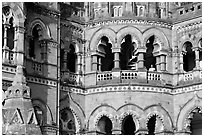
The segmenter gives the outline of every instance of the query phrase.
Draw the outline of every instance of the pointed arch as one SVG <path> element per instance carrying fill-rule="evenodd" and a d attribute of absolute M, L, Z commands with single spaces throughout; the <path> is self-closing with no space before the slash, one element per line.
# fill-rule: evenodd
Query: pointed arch
<path fill-rule="evenodd" d="M 201 98 L 196 94 L 195 93 L 194 97 L 189 100 L 184 104 L 179 113 L 176 121 L 176 126 L 178 131 L 186 130 L 186 126 L 188 123 L 188 117 L 191 112 L 196 108 L 200 108 L 202 111 L 202 98 Z"/>
<path fill-rule="evenodd" d="M 168 39 L 166 35 L 159 29 L 152 27 L 154 28 L 149 28 L 143 32 L 143 37 L 142 41 L 143 45 L 142 45 L 144 48 L 147 41 L 150 37 L 154 35 L 157 39 L 158 40 L 157 43 L 158 43 L 160 47 L 160 51 L 169 51 L 170 47 L 170 44 Z"/>
<path fill-rule="evenodd" d="M 9 6 L 12 10 L 14 15 L 15 21 L 16 19 L 15 25 L 17 26 L 24 27 L 25 18 L 26 18 L 24 13 L 23 12 L 22 7 L 21 9 L 20 5 L 17 4 L 19 3 L 9 2 L 3 2 L 2 5 L 2 7 Z"/>
<path fill-rule="evenodd" d="M 135 49 L 141 46 L 141 41 L 142 35 L 141 31 L 137 28 L 133 26 L 128 26 L 121 28 L 117 33 L 117 45 L 120 45 L 125 36 L 129 34 L 130 36 L 131 34 L 132 40 L 132 41 L 136 43 L 135 46 L 136 46 Z"/>
<path fill-rule="evenodd" d="M 148 122 L 148 119 L 153 115 L 157 115 L 160 119 L 164 126 L 164 128 L 162 129 L 169 131 L 173 131 L 173 122 L 168 112 L 168 111 L 165 110 L 162 106 L 158 105 L 154 104 L 156 105 L 153 105 L 149 106 L 144 109 L 144 117 L 146 117 L 146 122 Z"/>
<path fill-rule="evenodd" d="M 113 29 L 107 28 L 102 28 L 98 30 L 92 35 L 92 36 L 90 40 L 90 50 L 92 51 L 96 51 L 97 47 L 97 45 L 102 37 L 105 36 L 109 39 L 111 44 L 114 46 L 113 44 L 115 43 L 116 34 L 115 31 L 111 30 Z"/>
<path fill-rule="evenodd" d="M 34 19 L 30 24 L 30 26 L 28 30 L 28 35 L 31 36 L 32 36 L 32 32 L 34 27 L 37 25 L 38 25 L 42 28 L 41 33 L 42 31 L 42 35 L 41 39 L 50 39 L 51 38 L 48 30 L 46 29 L 50 28 L 46 25 L 45 24 L 41 19 L 37 18 L 38 19 Z"/>
<path fill-rule="evenodd" d="M 107 105 L 99 105 L 101 106 L 97 106 L 90 114 L 87 118 L 87 127 L 91 132 L 91 130 L 95 130 L 97 126 L 98 122 L 102 116 L 106 116 L 107 117 L 111 120 L 112 124 L 112 127 L 114 127 L 114 123 L 113 118 L 116 114 L 116 110 L 111 106 Z"/>

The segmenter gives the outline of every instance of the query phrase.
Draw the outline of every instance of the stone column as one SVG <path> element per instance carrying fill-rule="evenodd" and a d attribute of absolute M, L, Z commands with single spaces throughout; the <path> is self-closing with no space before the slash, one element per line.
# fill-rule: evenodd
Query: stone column
<path fill-rule="evenodd" d="M 10 26 L 8 24 L 4 24 L 3 28 L 4 26 L 4 38 L 3 36 L 4 40 L 3 38 L 4 42 L 3 48 L 5 48 L 7 45 L 7 37 L 8 39 L 7 34 L 7 28 Z"/>
<path fill-rule="evenodd" d="M 146 52 L 146 48 L 138 48 L 135 54 L 138 55 L 137 63 L 138 67 L 138 70 L 145 70 L 144 63 L 144 53 Z"/>
<path fill-rule="evenodd" d="M 184 66 L 183 59 L 183 53 L 180 53 L 179 64 L 180 64 L 179 67 L 179 71 L 182 72 L 184 71 L 183 64 Z"/>
<path fill-rule="evenodd" d="M 8 62 L 9 54 L 9 50 L 8 52 L 9 48 L 7 46 L 7 37 L 8 39 L 7 34 L 7 29 L 8 25 L 6 24 L 4 24 L 3 28 L 4 26 L 4 38 L 3 36 L 4 40 L 3 38 L 4 44 L 3 46 L 2 44 L 3 48 L 3 58 L 2 56 L 3 63 L 4 63 Z"/>
<path fill-rule="evenodd" d="M 197 47 L 195 50 L 194 48 L 195 54 L 195 60 L 196 66 L 195 67 L 196 69 L 200 69 L 199 56 L 199 51 Z"/>
<path fill-rule="evenodd" d="M 47 42 L 43 40 L 43 42 L 42 40 L 40 44 L 41 50 L 41 57 L 43 61 L 46 61 L 47 59 L 47 47 L 46 49 L 47 45 Z"/>
<path fill-rule="evenodd" d="M 64 50 L 63 63 L 63 70 L 66 70 L 67 68 L 67 58 L 68 50 Z"/>
<path fill-rule="evenodd" d="M 98 60 L 98 66 L 99 68 L 97 69 L 101 71 L 101 56 Z"/>
<path fill-rule="evenodd" d="M 114 68 L 112 69 L 117 70 L 121 69 L 120 68 L 120 61 L 119 54 L 121 51 L 121 49 L 119 48 L 112 48 L 112 52 L 114 53 Z"/>
<path fill-rule="evenodd" d="M 157 72 L 161 71 L 161 69 L 160 62 L 161 64 L 160 60 L 160 56 L 156 56 L 156 68 Z"/>
<path fill-rule="evenodd" d="M 165 55 L 161 55 L 160 57 L 161 61 L 160 59 L 161 63 L 160 64 L 161 66 L 161 71 L 166 71 L 166 56 Z"/>
<path fill-rule="evenodd" d="M 97 55 L 93 55 L 92 58 L 92 71 L 97 71 L 98 62 L 97 61 Z"/>
<path fill-rule="evenodd" d="M 24 36 L 25 28 L 20 26 L 18 26 L 17 29 L 18 41 L 17 39 L 16 46 L 16 64 L 21 65 L 23 66 L 24 64 L 24 52 L 25 54 L 24 49 Z"/>
<path fill-rule="evenodd" d="M 81 53 L 77 53 L 77 69 L 76 73 L 79 74 L 81 74 L 82 68 L 82 58 Z"/>

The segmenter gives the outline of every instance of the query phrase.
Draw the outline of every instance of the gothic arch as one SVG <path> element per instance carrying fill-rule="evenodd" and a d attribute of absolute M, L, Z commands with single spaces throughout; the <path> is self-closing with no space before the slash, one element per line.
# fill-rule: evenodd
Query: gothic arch
<path fill-rule="evenodd" d="M 186 130 L 187 126 L 189 123 L 188 118 L 190 114 L 194 109 L 199 108 L 202 110 L 202 98 L 201 98 L 196 94 L 195 93 L 194 97 L 186 102 L 180 111 L 178 115 L 176 123 L 177 131 L 181 131 Z"/>
<path fill-rule="evenodd" d="M 192 48 L 196 46 L 195 39 L 195 37 L 191 35 L 190 37 L 190 35 L 186 35 L 180 38 L 179 46 L 178 44 L 179 50 L 180 52 L 185 51 L 186 51 L 186 47 L 184 43 L 188 41 L 191 42 L 192 46 Z"/>
<path fill-rule="evenodd" d="M 113 118 L 116 114 L 116 113 L 115 109 L 111 106 L 107 105 L 103 105 L 96 107 L 90 114 L 88 117 L 87 122 L 87 128 L 90 130 L 95 130 L 97 126 L 98 122 L 102 116 L 104 116 L 108 117 L 111 121 L 113 126 L 111 127 L 114 127 L 114 123 Z"/>
<path fill-rule="evenodd" d="M 122 127 L 122 122 L 126 116 L 131 115 L 132 115 L 132 117 L 136 119 L 137 122 L 135 123 L 136 129 L 136 130 L 140 128 L 140 125 L 139 116 L 141 116 L 143 112 L 142 108 L 141 108 L 138 106 L 134 104 L 128 104 L 124 105 L 119 108 L 118 107 L 117 113 L 120 117 L 119 122 L 120 130 Z"/>
<path fill-rule="evenodd" d="M 44 118 L 45 121 L 43 122 L 50 122 L 46 124 L 52 124 L 53 120 L 53 116 L 52 112 L 50 108 L 45 102 L 40 99 L 35 98 L 37 99 L 32 99 L 32 103 L 34 107 L 37 106 L 41 108 L 42 108 L 42 110 L 44 114 L 43 118 Z M 50 115 L 47 115 L 47 111 L 49 114 Z"/>
<path fill-rule="evenodd" d="M 143 118 L 144 116 L 146 120 L 147 123 L 150 117 L 151 119 L 151 116 L 155 115 L 158 116 L 158 117 L 162 122 L 164 126 L 164 130 L 171 131 L 173 131 L 173 122 L 169 114 L 162 106 L 157 105 L 153 105 L 146 107 L 144 110 Z"/>
<path fill-rule="evenodd" d="M 92 36 L 90 40 L 90 50 L 92 51 L 96 51 L 97 47 L 97 45 L 102 37 L 105 36 L 109 39 L 111 44 L 112 44 L 112 46 L 114 46 L 113 44 L 115 43 L 115 35 L 116 35 L 114 31 L 113 30 L 108 28 L 106 28 L 102 29 L 104 28 L 97 30 Z"/>
<path fill-rule="evenodd" d="M 71 106 L 70 108 L 71 112 L 72 112 L 77 123 L 75 124 L 76 126 L 76 133 L 79 133 L 82 129 L 82 122 L 80 118 L 77 114 L 72 108 Z"/>
<path fill-rule="evenodd" d="M 121 43 L 124 37 L 129 34 L 130 36 L 131 34 L 132 40 L 133 41 L 137 42 L 136 43 L 136 46 L 138 46 L 134 48 L 136 49 L 138 47 L 142 46 L 141 45 L 141 39 L 139 38 L 142 38 L 142 34 L 140 30 L 137 28 L 133 26 L 126 26 L 122 28 L 117 32 L 117 44 L 120 45 L 121 45 Z"/>
<path fill-rule="evenodd" d="M 34 27 L 37 25 L 39 25 L 42 29 L 42 38 L 40 39 L 50 39 L 51 38 L 50 35 L 49 31 L 49 27 L 46 25 L 45 24 L 41 19 L 34 19 L 30 24 L 30 26 L 28 30 L 28 35 L 31 36 L 32 36 L 32 32 Z"/>
<path fill-rule="evenodd" d="M 160 30 L 156 28 L 150 28 L 148 29 L 143 32 L 143 36 L 142 43 L 143 45 L 142 46 L 146 48 L 146 43 L 149 38 L 154 35 L 156 39 L 156 41 L 159 45 L 159 47 L 157 47 L 156 51 L 169 51 L 170 47 L 170 45 L 169 41 L 164 33 Z"/>
<path fill-rule="evenodd" d="M 24 27 L 24 22 L 26 17 L 25 16 L 21 8 L 17 3 L 9 2 L 3 2 L 2 5 L 2 7 L 9 6 L 13 11 L 14 17 L 16 21 L 16 23 L 15 21 L 16 26 Z"/>
<path fill-rule="evenodd" d="M 73 113 L 76 118 L 77 121 L 79 125 L 78 129 L 81 130 L 82 130 L 82 128 L 84 125 L 84 121 L 81 119 L 85 119 L 85 115 L 83 111 L 83 110 L 79 104 L 74 101 L 76 100 L 73 100 L 72 96 L 69 94 L 71 93 L 69 93 L 67 98 L 63 100 L 66 101 L 67 101 L 69 100 L 67 99 L 71 99 L 67 103 L 67 104 L 68 106 L 68 103 L 70 104 L 69 105 L 69 106 L 66 107 L 68 107 L 72 110 Z"/>

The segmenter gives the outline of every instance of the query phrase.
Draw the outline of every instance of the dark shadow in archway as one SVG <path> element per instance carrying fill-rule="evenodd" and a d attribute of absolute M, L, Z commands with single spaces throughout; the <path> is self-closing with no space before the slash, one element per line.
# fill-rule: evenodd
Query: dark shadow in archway
<path fill-rule="evenodd" d="M 100 133 L 101 132 L 102 134 L 111 135 L 112 133 L 112 123 L 110 119 L 108 117 L 105 116 L 101 117 L 101 118 L 98 123 L 98 128 Z"/>
<path fill-rule="evenodd" d="M 202 135 L 202 114 L 196 113 L 195 113 L 191 121 L 191 127 L 190 125 L 191 135 Z"/>
<path fill-rule="evenodd" d="M 133 117 L 130 115 L 128 116 L 123 120 L 122 125 L 122 134 L 125 135 L 135 135 L 135 131 L 136 129 L 135 124 L 133 120 Z"/>
<path fill-rule="evenodd" d="M 147 127 L 148 127 L 148 135 L 155 135 L 155 129 L 156 119 L 156 115 L 153 116 L 149 119 Z"/>

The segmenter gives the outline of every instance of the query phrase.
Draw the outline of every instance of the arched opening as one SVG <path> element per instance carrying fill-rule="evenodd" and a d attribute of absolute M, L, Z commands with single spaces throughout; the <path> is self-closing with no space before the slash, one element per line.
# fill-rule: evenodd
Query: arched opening
<path fill-rule="evenodd" d="M 126 117 L 125 118 L 122 123 L 122 134 L 125 135 L 135 135 L 136 128 L 135 125 L 133 118 L 131 115 L 129 115 Z"/>
<path fill-rule="evenodd" d="M 193 114 L 193 119 L 192 117 L 190 127 L 191 135 L 202 135 L 202 114 L 197 112 Z"/>
<path fill-rule="evenodd" d="M 98 125 L 97 125 L 99 132 L 103 133 L 101 134 L 111 135 L 112 133 L 112 123 L 110 119 L 108 117 L 104 116 L 103 117 L 102 116 L 98 122 Z"/>
<path fill-rule="evenodd" d="M 153 45 L 155 38 L 154 34 L 153 36 L 151 36 L 147 41 L 146 46 L 147 50 L 146 48 L 146 53 L 144 55 L 144 61 L 145 59 L 144 64 L 147 70 L 151 69 L 149 68 L 154 68 L 156 71 L 156 57 L 153 56 L 154 45 Z"/>
<path fill-rule="evenodd" d="M 37 24 L 33 29 L 32 32 L 32 38 L 30 39 L 29 46 L 30 44 L 29 49 L 29 57 L 30 57 L 38 61 L 42 60 L 41 59 L 41 48 L 39 42 L 39 41 L 41 34 L 42 29 L 41 29 L 40 25 Z"/>
<path fill-rule="evenodd" d="M 111 50 L 112 45 L 113 44 L 109 43 L 109 39 L 105 36 L 104 35 L 101 39 L 101 41 L 98 47 L 98 50 L 100 54 L 104 55 L 104 57 L 101 57 L 101 71 L 110 71 L 112 70 L 114 66 L 114 61 L 113 63 L 114 57 L 114 56 L 112 52 L 112 48 Z M 100 66 L 100 62 L 98 62 L 99 64 Z"/>
<path fill-rule="evenodd" d="M 14 47 L 14 38 L 15 34 L 14 21 L 13 14 L 11 8 L 8 6 L 6 6 L 2 8 L 2 12 L 3 12 L 2 16 L 4 16 L 1 18 L 6 20 L 3 20 L 4 24 L 2 24 L 2 44 L 4 44 L 4 38 L 6 38 L 6 44 L 8 45 L 6 45 L 11 51 Z M 4 33 L 5 29 L 6 27 L 6 34 Z"/>
<path fill-rule="evenodd" d="M 59 131 L 61 136 L 62 135 L 71 135 L 76 134 L 76 129 L 74 116 L 70 110 L 68 109 L 64 109 L 60 111 L 60 123 L 61 121 L 60 126 L 61 124 Z"/>
<path fill-rule="evenodd" d="M 188 41 L 184 43 L 185 48 L 186 52 L 187 53 L 183 55 L 183 64 L 184 62 L 183 67 L 184 71 L 188 72 L 189 71 L 193 70 L 193 69 L 195 66 L 195 53 L 196 52 L 192 51 L 192 43 Z"/>
<path fill-rule="evenodd" d="M 44 122 L 43 113 L 42 109 L 38 106 L 34 106 L 34 109 L 36 116 L 37 121 L 39 126 L 43 126 Z"/>
<path fill-rule="evenodd" d="M 7 27 L 7 38 L 8 42 L 7 40 L 8 43 L 7 44 L 10 50 L 12 50 L 14 47 L 14 37 L 15 31 L 13 22 L 14 20 L 12 16 L 9 20 L 9 25 L 10 25 L 8 29 Z"/>
<path fill-rule="evenodd" d="M 120 68 L 123 70 L 127 70 L 131 68 L 128 66 L 128 65 L 133 56 L 134 47 L 133 44 L 131 34 L 130 36 L 129 34 L 125 36 L 121 43 L 122 43 L 121 46 L 120 62 Z"/>
<path fill-rule="evenodd" d="M 148 135 L 155 135 L 155 129 L 156 125 L 155 127 L 156 121 L 156 115 L 152 116 L 149 120 L 147 125 L 148 129 Z"/>
<path fill-rule="evenodd" d="M 75 48 L 73 44 L 70 44 L 69 49 L 68 55 L 67 58 L 67 69 L 71 72 L 75 73 L 76 71 L 76 63 L 77 57 Z"/>

